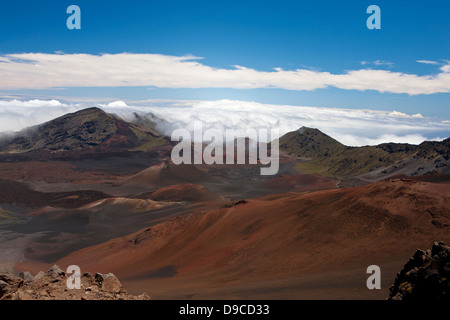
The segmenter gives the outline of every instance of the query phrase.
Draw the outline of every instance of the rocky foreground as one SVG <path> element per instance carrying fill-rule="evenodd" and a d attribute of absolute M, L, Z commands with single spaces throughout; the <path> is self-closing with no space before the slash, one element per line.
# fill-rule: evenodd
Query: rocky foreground
<path fill-rule="evenodd" d="M 0 274 L 0 300 L 151 300 L 146 293 L 136 296 L 128 294 L 116 276 L 112 273 L 104 274 L 98 273 L 94 274 L 84 273 L 80 279 L 80 289 L 70 289 L 67 282 L 68 277 L 64 271 L 55 265 L 45 273 L 41 271 L 34 276 L 27 272 L 22 272 L 18 276 L 6 273 Z M 435 242 L 430 250 L 425 251 L 418 249 L 397 275 L 394 283 L 390 288 L 390 294 L 387 300 L 401 300 L 409 302 L 441 301 L 450 302 L 450 247 L 441 242 Z"/>
<path fill-rule="evenodd" d="M 450 248 L 442 242 L 435 242 L 430 250 L 417 250 L 404 267 L 402 271 L 398 273 L 393 286 L 390 287 L 390 291 L 389 300 L 401 300 L 410 302 L 437 301 L 443 301 L 450 302 Z"/>
<path fill-rule="evenodd" d="M 17 276 L 10 274 L 0 274 L 0 300 L 148 300 L 151 298 L 145 293 L 137 296 L 129 295 L 115 275 L 111 273 L 107 274 L 96 273 L 95 275 L 88 273 L 84 273 L 81 277 L 81 289 L 69 289 L 67 285 L 67 277 L 65 272 L 55 265 L 45 273 L 41 271 L 37 275 L 33 276 L 28 272 L 22 272 Z"/>

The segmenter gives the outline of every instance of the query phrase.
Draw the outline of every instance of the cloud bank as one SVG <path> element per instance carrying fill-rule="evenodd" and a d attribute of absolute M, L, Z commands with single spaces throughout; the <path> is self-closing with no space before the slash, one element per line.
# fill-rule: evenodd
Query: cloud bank
<path fill-rule="evenodd" d="M 87 107 L 76 103 L 70 104 L 66 104 L 56 100 L 35 100 L 23 101 L 14 99 L 12 100 L 0 100 L 0 132 L 11 131 L 18 131 L 24 128 L 42 123 L 53 119 L 68 113 L 75 112 Z"/>
<path fill-rule="evenodd" d="M 19 89 L 46 89 L 64 87 L 92 87 L 143 86 L 163 88 L 232 88 L 236 89 L 277 88 L 289 90 L 313 90 L 330 87 L 334 87 L 346 90 L 372 90 L 393 93 L 405 93 L 411 95 L 443 93 L 450 92 L 450 61 L 439 68 L 440 72 L 434 75 L 419 76 L 415 74 L 369 69 L 351 70 L 340 74 L 304 69 L 286 70 L 275 68 L 271 72 L 254 70 L 241 65 L 228 69 L 216 68 L 200 63 L 201 58 L 193 56 L 173 56 L 157 54 L 134 54 L 130 53 L 94 55 L 88 54 L 60 54 L 24 53 L 0 55 L 0 89 L 6 90 Z M 386 63 L 379 61 L 375 65 Z"/>
<path fill-rule="evenodd" d="M 179 102 L 161 107 L 144 102 L 145 107 L 136 105 L 132 108 L 148 111 L 168 121 L 171 125 L 162 128 L 167 135 L 177 128 L 186 128 L 193 131 L 193 121 L 202 121 L 205 129 L 216 128 L 222 131 L 239 128 L 244 129 L 268 129 L 275 128 L 279 129 L 281 135 L 297 129 L 302 126 L 317 128 L 346 145 L 353 146 L 374 145 L 387 142 L 418 144 L 426 140 L 441 140 L 438 136 L 446 137 L 450 135 L 450 122 L 426 118 L 419 114 L 409 115 L 401 112 L 354 109 L 326 108 L 298 106 L 261 104 L 256 102 L 228 100 L 215 101 Z"/>
<path fill-rule="evenodd" d="M 0 131 L 12 130 L 17 131 L 28 126 L 39 124 L 70 112 L 74 112 L 88 107 L 97 106 L 109 113 L 114 113 L 126 120 L 132 119 L 134 112 L 142 114 L 151 113 L 167 121 L 159 124 L 160 128 L 168 137 L 176 128 L 185 128 L 192 132 L 194 121 L 202 121 L 204 130 L 211 128 L 217 129 L 223 132 L 227 129 L 278 129 L 281 135 L 304 126 L 317 128 L 346 145 L 352 146 L 373 145 L 390 142 L 418 144 L 426 140 L 440 140 L 450 136 L 450 121 L 427 118 L 419 114 L 411 115 L 396 111 L 380 111 L 372 110 L 327 108 L 263 104 L 255 102 L 230 100 L 206 101 L 160 100 L 136 101 L 108 101 L 100 103 L 90 103 L 83 100 L 64 102 L 56 100 L 36 100 L 22 101 L 17 100 L 0 100 Z"/>

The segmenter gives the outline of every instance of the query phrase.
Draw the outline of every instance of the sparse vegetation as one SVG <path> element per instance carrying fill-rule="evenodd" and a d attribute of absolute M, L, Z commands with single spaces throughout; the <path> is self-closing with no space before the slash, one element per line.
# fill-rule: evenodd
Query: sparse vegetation
<path fill-rule="evenodd" d="M 446 167 L 446 163 L 445 156 L 450 153 L 450 139 L 447 139 L 442 142 L 425 142 L 419 145 L 400 144 L 390 143 L 375 146 L 353 147 L 347 147 L 330 137 L 316 129 L 302 128 L 298 130 L 287 134 L 280 138 L 280 150 L 291 155 L 294 155 L 300 158 L 299 162 L 295 165 L 295 169 L 300 173 L 318 173 L 330 177 L 337 177 L 354 176 L 364 174 L 380 168 L 399 166 L 402 161 L 413 159 L 422 160 L 426 162 L 434 162 L 436 166 L 442 168 Z"/>
<path fill-rule="evenodd" d="M 162 137 L 158 137 L 151 139 L 140 146 L 131 150 L 132 151 L 143 151 L 143 152 L 147 151 L 151 148 L 165 145 L 168 142 Z"/>
<path fill-rule="evenodd" d="M 0 225 L 13 224 L 18 224 L 25 223 L 28 221 L 27 220 L 20 217 L 18 215 L 14 213 L 0 208 Z"/>
<path fill-rule="evenodd" d="M 11 136 L 4 136 L 0 141 L 0 153 L 20 153 L 38 150 L 45 150 L 55 152 L 71 150 L 88 149 L 98 148 L 103 149 L 130 149 L 139 148 L 143 150 L 148 147 L 163 145 L 166 141 L 154 130 L 141 124 L 128 123 L 113 115 L 108 114 L 97 108 L 89 108 L 70 114 L 65 115 L 41 125 L 25 129 Z"/>

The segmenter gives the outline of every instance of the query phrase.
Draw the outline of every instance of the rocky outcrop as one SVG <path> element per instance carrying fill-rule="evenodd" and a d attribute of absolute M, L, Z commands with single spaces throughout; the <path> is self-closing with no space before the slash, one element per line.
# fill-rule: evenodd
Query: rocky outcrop
<path fill-rule="evenodd" d="M 390 294 L 387 300 L 401 300 L 411 302 L 418 301 L 450 301 L 450 248 L 442 242 L 435 242 L 430 250 L 417 250 L 404 267 L 402 271 L 398 273 L 394 283 L 390 288 Z"/>
<path fill-rule="evenodd" d="M 235 201 L 231 203 L 226 204 L 222 207 L 226 208 L 230 208 L 235 207 L 239 205 L 243 205 L 248 203 L 248 201 L 244 199 L 236 201 Z"/>
<path fill-rule="evenodd" d="M 150 298 L 146 293 L 136 296 L 128 294 L 116 276 L 112 273 L 106 274 L 97 273 L 94 275 L 89 273 L 85 273 L 80 277 L 81 282 L 80 289 L 70 289 L 67 284 L 68 277 L 64 271 L 55 265 L 45 273 L 41 271 L 33 277 L 29 272 L 22 272 L 17 276 L 10 274 L 0 274 L 0 300 L 149 300 Z"/>

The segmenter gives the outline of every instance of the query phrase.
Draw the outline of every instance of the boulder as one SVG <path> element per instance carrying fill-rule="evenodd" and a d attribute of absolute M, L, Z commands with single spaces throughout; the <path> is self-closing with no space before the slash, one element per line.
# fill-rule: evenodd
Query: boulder
<path fill-rule="evenodd" d="M 34 279 L 34 278 L 31 274 L 30 272 L 26 271 L 25 272 L 21 272 L 19 275 L 20 278 L 26 281 L 33 281 Z"/>
<path fill-rule="evenodd" d="M 105 274 L 97 273 L 95 276 L 96 281 L 100 284 L 99 285 L 102 289 L 103 290 L 114 293 L 119 293 L 123 290 L 123 286 L 122 285 L 116 276 L 112 273 Z"/>
<path fill-rule="evenodd" d="M 10 274 L 0 274 L 0 300 L 4 297 L 9 296 L 18 289 L 23 282 L 24 281 L 20 278 Z"/>
<path fill-rule="evenodd" d="M 47 276 L 53 279 L 59 278 L 61 277 L 65 277 L 65 273 L 59 266 L 55 265 L 54 264 L 47 272 Z"/>
<path fill-rule="evenodd" d="M 111 273 L 105 274 L 98 273 L 94 275 L 87 273 L 83 274 L 81 281 L 82 289 L 71 289 L 67 287 L 67 282 L 68 276 L 57 266 L 53 266 L 47 273 L 39 272 L 34 278 L 27 272 L 21 272 L 19 277 L 9 274 L 0 274 L 0 300 L 148 300 L 151 298 L 145 293 L 138 296 L 134 296 L 127 293 L 120 282 L 115 275 Z"/>
<path fill-rule="evenodd" d="M 394 284 L 390 288 L 390 294 L 387 300 L 398 300 L 418 302 L 421 301 L 443 301 L 450 302 L 450 248 L 442 242 L 435 242 L 430 250 L 417 250 L 415 253 L 405 265 L 401 272 L 397 274 Z"/>
<path fill-rule="evenodd" d="M 37 281 L 43 278 L 44 276 L 45 278 L 45 273 L 42 271 L 41 271 L 35 275 L 33 279 L 35 281 Z"/>

